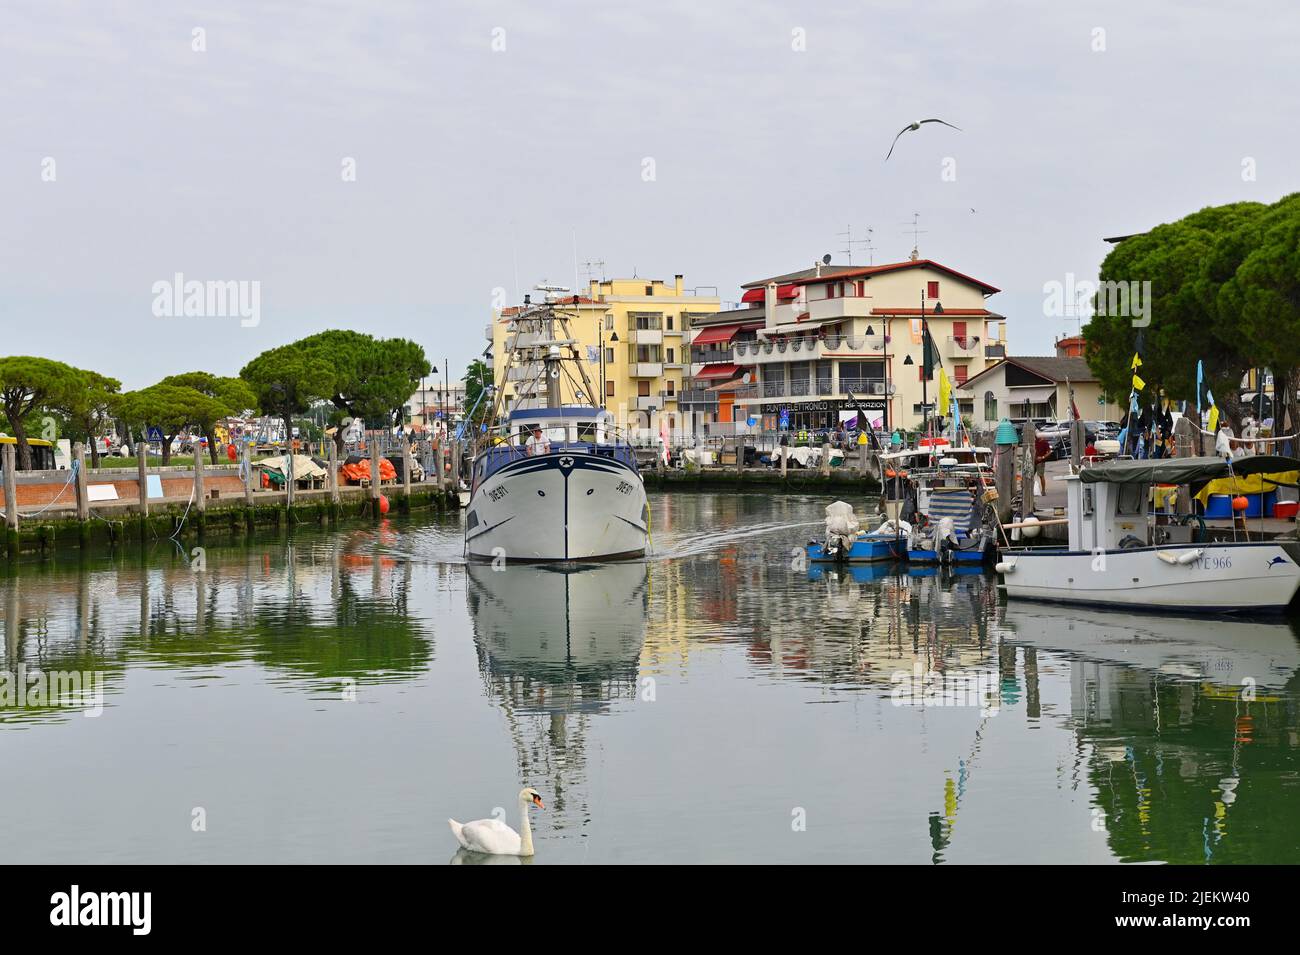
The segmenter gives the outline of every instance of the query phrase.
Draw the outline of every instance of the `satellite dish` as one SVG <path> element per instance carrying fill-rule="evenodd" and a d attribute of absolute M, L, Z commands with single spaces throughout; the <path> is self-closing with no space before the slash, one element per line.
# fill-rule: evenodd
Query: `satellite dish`
<path fill-rule="evenodd" d="M 828 265 L 831 263 L 832 258 L 830 254 L 825 254 L 822 258 L 823 264 Z"/>

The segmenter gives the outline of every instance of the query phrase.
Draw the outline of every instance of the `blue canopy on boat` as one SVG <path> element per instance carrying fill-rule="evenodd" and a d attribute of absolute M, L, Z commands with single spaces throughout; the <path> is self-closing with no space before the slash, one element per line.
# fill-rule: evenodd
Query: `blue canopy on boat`
<path fill-rule="evenodd" d="M 586 418 L 597 418 L 606 414 L 605 410 L 589 406 L 564 406 L 557 408 L 551 407 L 547 408 L 515 409 L 511 411 L 508 417 L 509 421 L 548 419 Z"/>

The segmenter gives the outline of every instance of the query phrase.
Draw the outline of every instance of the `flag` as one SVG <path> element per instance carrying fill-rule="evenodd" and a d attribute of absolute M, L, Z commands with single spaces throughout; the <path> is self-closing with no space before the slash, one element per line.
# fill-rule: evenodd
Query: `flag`
<path fill-rule="evenodd" d="M 1211 405 L 1209 415 L 1208 426 L 1206 430 L 1212 434 L 1216 433 L 1219 417 L 1219 410 L 1216 405 Z"/>
<path fill-rule="evenodd" d="M 1069 398 L 1069 402 L 1071 415 L 1071 420 L 1080 420 L 1081 416 L 1075 400 L 1075 395 L 1073 387 L 1068 378 L 1066 380 Z"/>
<path fill-rule="evenodd" d="M 941 410 L 941 413 L 947 413 L 949 409 L 949 400 L 951 392 L 950 384 L 945 371 L 942 366 L 939 369 L 939 391 L 937 407 Z"/>
<path fill-rule="evenodd" d="M 937 347 L 934 342 L 927 323 L 924 329 L 923 344 L 923 359 L 924 377 L 928 380 L 933 379 L 935 365 L 941 365 Z"/>
<path fill-rule="evenodd" d="M 1197 369 L 1197 385 L 1196 390 L 1197 396 L 1196 407 L 1198 418 L 1201 415 L 1204 384 L 1203 361 L 1198 360 Z"/>
<path fill-rule="evenodd" d="M 1143 390 L 1146 382 L 1135 373 L 1132 378 L 1132 387 L 1137 391 Z"/>

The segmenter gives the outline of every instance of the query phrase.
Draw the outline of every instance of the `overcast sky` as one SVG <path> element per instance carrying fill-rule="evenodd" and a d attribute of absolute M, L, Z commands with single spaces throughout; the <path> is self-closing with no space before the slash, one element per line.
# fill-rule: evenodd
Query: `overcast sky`
<path fill-rule="evenodd" d="M 1300 88 L 1300 20 L 1289 3 L 909 3 L 597 2 L 66 2 L 46 0 L 0 7 L 0 352 L 41 354 L 117 376 L 130 389 L 196 367 L 231 375 L 259 351 L 332 326 L 414 338 L 457 376 L 482 347 L 494 288 L 527 290 L 542 279 L 571 286 L 578 261 L 604 260 L 606 276 L 685 277 L 734 301 L 741 282 L 809 265 L 827 251 L 842 263 L 845 227 L 872 228 L 876 263 L 906 259 L 919 212 L 921 253 L 1004 289 L 989 305 L 1008 316 L 1012 353 L 1042 354 L 1075 323 L 1044 314 L 1044 282 L 1095 276 L 1111 235 L 1138 231 L 1212 203 L 1274 199 L 1300 188 L 1300 133 L 1293 99 Z M 260 282 L 260 323 L 244 328 L 238 316 L 156 317 L 153 285 L 180 272 L 187 280 Z M 909 120 L 940 116 L 964 131 L 932 124 L 905 136 L 887 164 L 883 160 L 895 133 Z"/>

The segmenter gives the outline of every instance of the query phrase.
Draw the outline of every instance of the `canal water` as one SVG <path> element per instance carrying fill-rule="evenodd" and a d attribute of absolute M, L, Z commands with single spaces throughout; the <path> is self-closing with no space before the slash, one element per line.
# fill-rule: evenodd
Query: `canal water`
<path fill-rule="evenodd" d="M 23 564 L 0 575 L 0 759 L 6 781 L 0 857 L 11 863 L 150 862 L 326 862 L 479 863 L 458 850 L 446 822 L 499 815 L 517 829 L 519 788 L 535 786 L 547 807 L 533 814 L 537 864 L 596 862 L 880 862 L 911 863 L 1300 862 L 1300 645 L 1292 623 L 1181 619 L 1001 602 L 993 576 L 866 569 L 847 575 L 806 566 L 797 554 L 818 528 L 825 500 L 787 495 L 683 494 L 651 497 L 655 555 L 646 562 L 561 571 L 527 566 L 466 566 L 458 516 L 331 531 L 307 530 L 189 553 L 166 541 L 120 553 Z"/>

